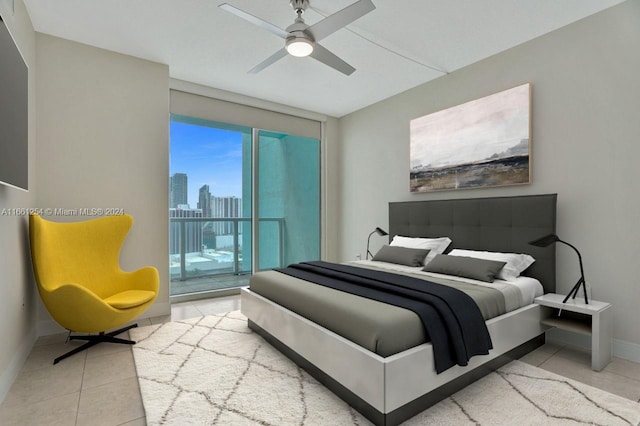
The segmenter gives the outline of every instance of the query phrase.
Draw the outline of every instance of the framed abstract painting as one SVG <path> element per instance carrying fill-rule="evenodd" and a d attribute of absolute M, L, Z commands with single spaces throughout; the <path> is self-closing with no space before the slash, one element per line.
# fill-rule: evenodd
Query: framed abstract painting
<path fill-rule="evenodd" d="M 459 189 L 528 184 L 531 179 L 530 157 L 531 105 L 531 84 L 527 83 L 504 91 L 414 119 L 410 121 L 410 191 L 414 193 Z"/>

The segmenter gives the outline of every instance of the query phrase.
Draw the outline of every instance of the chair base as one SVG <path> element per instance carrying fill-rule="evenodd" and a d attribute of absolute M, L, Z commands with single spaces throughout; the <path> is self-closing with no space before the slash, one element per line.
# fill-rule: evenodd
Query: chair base
<path fill-rule="evenodd" d="M 85 350 L 102 342 L 126 344 L 132 345 L 136 343 L 135 341 L 114 337 L 115 336 L 138 326 L 136 323 L 128 326 L 105 334 L 105 332 L 101 332 L 97 335 L 83 335 L 69 336 L 68 340 L 86 340 L 86 343 L 56 358 L 53 363 L 55 365 L 60 361 L 73 355 Z"/>

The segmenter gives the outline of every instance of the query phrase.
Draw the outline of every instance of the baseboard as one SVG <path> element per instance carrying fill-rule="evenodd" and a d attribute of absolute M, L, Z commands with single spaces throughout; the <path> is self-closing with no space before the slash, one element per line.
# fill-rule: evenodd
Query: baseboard
<path fill-rule="evenodd" d="M 547 331 L 547 341 L 564 345 L 564 344 L 568 344 L 589 350 L 591 349 L 591 340 L 590 336 L 582 335 L 558 329 L 552 329 Z M 640 364 L 640 344 L 625 341 L 618 339 L 613 339 L 612 346 L 613 356 L 635 362 Z"/>
<path fill-rule="evenodd" d="M 35 330 L 31 327 L 31 332 L 24 338 L 19 348 L 8 365 L 0 375 L 0 403 L 3 402 L 11 387 L 20 372 L 36 341 L 37 337 Z"/>
<path fill-rule="evenodd" d="M 635 362 L 640 363 L 640 345 L 638 344 L 625 341 L 617 339 L 613 339 L 613 356 L 621 358 Z"/>

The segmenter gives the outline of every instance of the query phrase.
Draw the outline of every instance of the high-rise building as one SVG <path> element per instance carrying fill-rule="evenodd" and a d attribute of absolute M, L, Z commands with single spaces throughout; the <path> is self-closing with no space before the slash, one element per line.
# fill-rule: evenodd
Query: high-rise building
<path fill-rule="evenodd" d="M 211 217 L 211 194 L 209 190 L 209 185 L 203 185 L 199 190 L 199 200 L 197 204 L 197 208 L 202 210 L 203 214 L 203 217 Z"/>
<path fill-rule="evenodd" d="M 242 199 L 234 196 L 221 197 L 211 196 L 211 217 L 218 218 L 237 218 L 242 217 Z M 217 235 L 229 235 L 233 234 L 234 224 L 228 220 L 227 222 L 215 222 L 215 231 Z M 239 233 L 242 233 L 242 227 L 239 223 Z"/>
<path fill-rule="evenodd" d="M 215 250 L 218 245 L 217 239 L 217 235 L 215 231 L 215 222 L 204 222 L 202 227 L 203 243 L 204 248 L 209 249 Z"/>
<path fill-rule="evenodd" d="M 176 173 L 170 177 L 170 208 L 178 208 L 179 205 L 188 205 L 188 194 L 187 175 L 184 173 Z"/>
<path fill-rule="evenodd" d="M 202 227 L 203 223 L 198 221 L 191 222 L 187 221 L 184 225 L 185 253 L 202 252 L 203 244 Z M 178 205 L 177 208 L 169 208 L 170 218 L 203 218 L 202 210 L 198 209 L 190 209 L 188 205 Z M 182 224 L 177 221 L 170 221 L 170 254 L 180 254 L 180 228 Z"/>

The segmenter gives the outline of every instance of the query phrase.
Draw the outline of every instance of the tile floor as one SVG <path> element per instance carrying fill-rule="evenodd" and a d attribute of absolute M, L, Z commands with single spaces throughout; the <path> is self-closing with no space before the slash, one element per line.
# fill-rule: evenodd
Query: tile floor
<path fill-rule="evenodd" d="M 56 366 L 50 365 L 54 358 L 70 348 L 64 345 L 65 334 L 41 337 L 37 342 L 17 379 L 0 407 L 0 425 L 146 425 L 131 348 L 123 345 L 101 344 L 61 362 Z M 616 358 L 601 372 L 593 372 L 590 367 L 590 356 L 588 352 L 572 347 L 549 343 L 524 356 L 521 360 L 544 369 L 636 401 L 640 401 L 640 364 Z M 159 317 L 137 321 L 140 326 L 235 310 L 240 308 L 239 295 L 221 298 L 173 304 L 171 316 Z"/>

